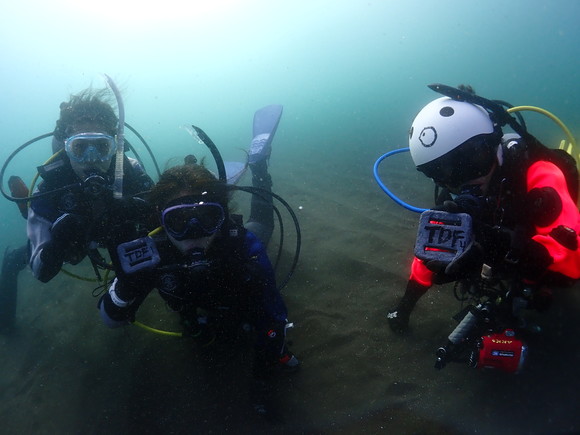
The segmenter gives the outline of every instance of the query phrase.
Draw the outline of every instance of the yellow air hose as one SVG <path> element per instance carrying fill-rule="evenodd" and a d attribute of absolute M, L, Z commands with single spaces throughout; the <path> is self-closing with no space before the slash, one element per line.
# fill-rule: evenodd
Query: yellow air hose
<path fill-rule="evenodd" d="M 559 148 L 564 150 L 570 154 L 575 160 L 580 170 L 580 153 L 576 154 L 577 146 L 576 142 L 570 131 L 566 126 L 560 119 L 550 112 L 544 109 L 538 107 L 532 106 L 517 106 L 517 107 L 508 108 L 507 112 L 510 113 L 521 111 L 533 111 L 542 114 L 546 116 L 555 122 L 563 131 L 567 138 L 568 142 L 566 144 L 566 140 L 562 140 L 559 146 Z"/>
<path fill-rule="evenodd" d="M 150 327 L 138 321 L 133 321 L 132 324 L 140 327 L 148 331 L 158 334 L 168 336 L 182 337 L 184 333 L 178 332 L 165 331 Z"/>

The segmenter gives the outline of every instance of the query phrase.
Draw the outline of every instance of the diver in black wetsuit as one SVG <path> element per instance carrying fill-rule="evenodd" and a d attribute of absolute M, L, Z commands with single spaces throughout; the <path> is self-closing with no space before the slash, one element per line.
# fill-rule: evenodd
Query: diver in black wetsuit
<path fill-rule="evenodd" d="M 275 278 L 274 270 L 266 251 L 266 246 L 272 235 L 274 224 L 274 208 L 271 189 L 272 183 L 267 164 L 271 149 L 271 142 L 282 111 L 281 106 L 268 106 L 257 113 L 254 122 L 254 137 L 248 155 L 248 165 L 252 173 L 253 194 L 249 221 L 243 226 L 241 216 L 230 214 L 229 199 L 232 186 L 225 183 L 226 176 L 217 178 L 191 155 L 186 157 L 184 165 L 173 167 L 165 171 L 147 197 L 157 216 L 155 220 L 161 223 L 162 232 L 154 231 L 147 236 L 121 243 L 117 249 L 118 257 L 114 259 L 116 276 L 109 289 L 98 303 L 102 321 L 111 328 L 122 327 L 134 322 L 139 307 L 155 288 L 171 310 L 180 316 L 184 336 L 192 337 L 201 350 L 216 341 L 229 346 L 236 342 L 241 331 L 253 331 L 254 341 L 253 385 L 251 393 L 254 409 L 261 414 L 269 414 L 268 381 L 274 373 L 296 371 L 301 363 L 289 350 L 286 341 L 286 329 L 291 326 L 287 320 L 288 312 Z M 264 133 L 259 128 L 261 118 L 264 123 Z"/>
<path fill-rule="evenodd" d="M 47 282 L 57 275 L 65 261 L 75 265 L 87 255 L 91 242 L 95 241 L 106 247 L 108 234 L 111 230 L 111 219 L 128 200 L 113 202 L 113 189 L 115 165 L 113 161 L 118 148 L 117 139 L 120 122 L 111 106 L 105 99 L 105 91 L 96 92 L 85 90 L 60 106 L 60 115 L 53 134 L 53 152 L 58 154 L 48 163 L 38 168 L 42 180 L 30 201 L 27 217 L 28 244 L 19 248 L 5 252 L 0 279 L 0 331 L 9 332 L 14 326 L 17 301 L 18 274 L 29 263 L 35 277 L 43 282 Z M 133 195 L 151 189 L 153 182 L 137 160 L 123 156 L 123 196 L 129 198 Z"/>

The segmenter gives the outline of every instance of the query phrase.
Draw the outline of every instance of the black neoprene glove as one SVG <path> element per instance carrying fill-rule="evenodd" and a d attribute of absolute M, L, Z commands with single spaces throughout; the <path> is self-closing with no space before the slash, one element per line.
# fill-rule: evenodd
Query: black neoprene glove
<path fill-rule="evenodd" d="M 72 264 L 76 264 L 84 258 L 86 251 L 85 231 L 86 226 L 83 222 L 82 218 L 76 215 L 68 214 L 62 214 L 53 224 L 51 228 L 51 240 L 42 250 L 40 255 L 42 263 L 42 268 L 39 274 L 39 279 L 43 282 L 48 282 L 59 272 L 63 262 L 67 261 Z"/>
<path fill-rule="evenodd" d="M 483 247 L 475 240 L 471 240 L 467 247 L 450 261 L 444 261 L 436 259 L 432 260 L 424 260 L 426 267 L 437 275 L 434 278 L 434 283 L 438 284 L 442 284 L 466 277 L 475 271 L 479 271 L 483 262 Z M 469 214 L 473 220 L 474 218 L 473 214 L 477 216 L 479 212 L 475 213 L 475 210 L 479 210 L 480 205 L 476 197 L 469 195 L 464 195 L 464 199 L 460 196 L 456 197 L 462 201 L 458 202 L 451 200 L 447 200 L 432 209 L 454 215 L 461 213 Z"/>
<path fill-rule="evenodd" d="M 474 271 L 479 272 L 483 263 L 483 249 L 478 243 L 472 242 L 461 254 L 448 263 L 435 260 L 425 261 L 425 264 L 428 269 L 435 273 L 434 280 L 434 284 L 443 284 L 470 276 Z"/>
<path fill-rule="evenodd" d="M 88 225 L 85 219 L 78 215 L 65 213 L 58 218 L 53 224 L 51 228 L 52 243 L 61 251 L 64 259 L 72 264 L 76 264 L 82 260 L 86 253 L 86 233 Z"/>
<path fill-rule="evenodd" d="M 451 213 L 467 213 L 475 220 L 481 218 L 484 212 L 485 204 L 484 198 L 469 194 L 462 194 L 457 196 L 452 200 L 446 200 L 441 204 L 439 204 L 432 209 L 436 210 L 445 211 Z"/>

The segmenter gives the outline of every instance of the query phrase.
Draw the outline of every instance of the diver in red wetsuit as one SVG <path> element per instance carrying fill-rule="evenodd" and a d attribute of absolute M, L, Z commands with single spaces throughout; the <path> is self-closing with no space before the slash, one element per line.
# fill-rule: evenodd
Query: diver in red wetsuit
<path fill-rule="evenodd" d="M 514 277 L 535 290 L 530 300 L 530 308 L 545 309 L 549 303 L 552 287 L 570 285 L 580 278 L 580 253 L 578 241 L 580 218 L 577 206 L 578 188 L 578 174 L 574 159 L 562 150 L 553 150 L 546 147 L 527 131 L 523 123 L 518 123 L 501 105 L 477 96 L 471 90 L 450 88 L 442 85 L 431 85 L 433 89 L 446 95 L 427 104 L 416 116 L 409 133 L 410 152 L 417 169 L 433 180 L 440 189 L 435 209 L 455 213 L 462 212 L 470 215 L 473 220 L 473 241 L 463 254 L 446 264 L 438 261 L 425 261 L 415 257 L 404 295 L 387 315 L 390 326 L 396 333 L 408 329 L 410 315 L 418 301 L 432 285 L 458 280 L 470 273 L 480 273 L 484 264 L 499 277 Z M 504 134 L 501 128 L 508 124 L 516 133 Z"/>

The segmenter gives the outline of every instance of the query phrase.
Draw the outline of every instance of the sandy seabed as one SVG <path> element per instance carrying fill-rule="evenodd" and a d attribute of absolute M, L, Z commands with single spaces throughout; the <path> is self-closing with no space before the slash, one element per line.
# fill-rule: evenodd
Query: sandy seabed
<path fill-rule="evenodd" d="M 386 311 L 401 296 L 408 275 L 418 216 L 394 204 L 376 187 L 371 170 L 375 156 L 362 154 L 357 165 L 340 156 L 321 157 L 314 152 L 294 161 L 289 157 L 271 166 L 276 190 L 294 207 L 302 227 L 302 251 L 298 267 L 284 293 L 294 327 L 289 333 L 293 351 L 303 363 L 299 373 L 276 380 L 270 398 L 271 418 L 256 415 L 248 397 L 251 355 L 247 347 L 198 350 L 190 340 L 153 334 L 135 326 L 111 331 L 101 324 L 96 308 L 97 298 L 90 293 L 95 285 L 60 275 L 46 285 L 35 281 L 28 270 L 21 274 L 16 329 L 12 335 L 0 336 L 0 433 L 69 434 L 299 433 L 504 434 L 534 434 L 575 433 L 580 432 L 579 393 L 580 298 L 577 287 L 557 293 L 553 307 L 547 314 L 531 315 L 544 331 L 529 343 L 529 358 L 523 373 L 514 376 L 494 371 L 479 371 L 454 363 L 440 371 L 434 370 L 435 352 L 456 324 L 451 318 L 460 308 L 449 286 L 435 287 L 418 303 L 408 335 L 396 335 L 387 327 Z M 419 203 L 429 201 L 430 195 L 404 165 L 395 164 L 386 177 L 392 188 Z M 157 296 L 151 296 L 137 318 L 160 329 L 177 330 L 177 323 Z M 293 241 L 290 224 L 287 220 L 284 267 L 288 265 Z M 74 272 L 90 277 L 91 268 L 86 264 L 75 267 Z"/>

